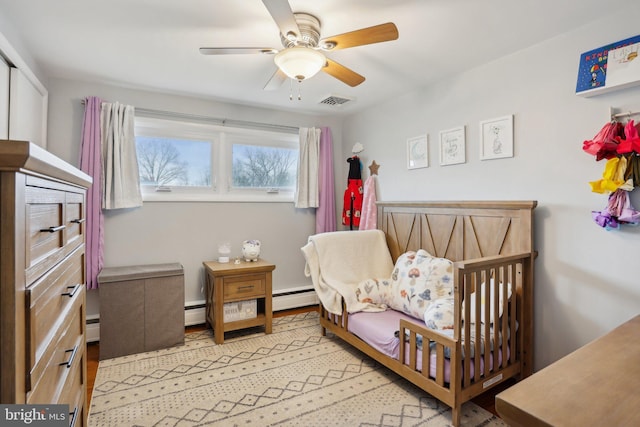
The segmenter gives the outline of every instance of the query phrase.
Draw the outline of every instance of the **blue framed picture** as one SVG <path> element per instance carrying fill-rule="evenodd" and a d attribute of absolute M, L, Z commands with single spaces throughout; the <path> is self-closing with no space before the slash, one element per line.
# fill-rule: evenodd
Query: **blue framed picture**
<path fill-rule="evenodd" d="M 640 42 L 640 35 L 603 46 L 586 52 L 581 55 L 579 64 L 576 88 L 576 94 L 581 94 L 586 95 L 589 91 L 602 92 L 602 89 L 607 88 L 607 78 L 608 68 L 607 64 L 609 53 L 612 50 L 635 44 Z"/>

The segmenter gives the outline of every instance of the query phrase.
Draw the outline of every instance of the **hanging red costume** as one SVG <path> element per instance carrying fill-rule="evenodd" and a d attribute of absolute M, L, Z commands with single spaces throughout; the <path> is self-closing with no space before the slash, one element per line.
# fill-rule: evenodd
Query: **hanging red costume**
<path fill-rule="evenodd" d="M 347 187 L 344 194 L 344 204 L 342 216 L 342 225 L 349 225 L 351 230 L 355 227 L 359 227 L 363 200 L 363 186 L 361 176 L 361 163 L 358 156 L 354 156 L 346 160 L 350 165 L 349 170 Z"/>

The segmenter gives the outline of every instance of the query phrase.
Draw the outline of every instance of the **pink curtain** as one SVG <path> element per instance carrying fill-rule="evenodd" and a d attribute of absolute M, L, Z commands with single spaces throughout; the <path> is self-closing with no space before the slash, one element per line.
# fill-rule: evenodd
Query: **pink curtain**
<path fill-rule="evenodd" d="M 316 233 L 336 231 L 336 219 L 335 196 L 333 158 L 333 145 L 331 131 L 329 127 L 322 127 L 321 131 L 319 155 L 320 155 L 318 173 L 319 201 L 319 206 L 316 211 Z"/>
<path fill-rule="evenodd" d="M 86 250 L 86 273 L 87 289 L 98 289 L 97 277 L 103 266 L 103 244 L 104 240 L 103 229 L 103 216 L 101 208 L 101 176 L 102 172 L 101 147 L 101 122 L 100 118 L 102 99 L 95 97 L 88 97 L 85 101 L 85 110 L 82 131 L 80 169 L 93 178 L 93 184 L 87 192 L 86 209 Z"/>

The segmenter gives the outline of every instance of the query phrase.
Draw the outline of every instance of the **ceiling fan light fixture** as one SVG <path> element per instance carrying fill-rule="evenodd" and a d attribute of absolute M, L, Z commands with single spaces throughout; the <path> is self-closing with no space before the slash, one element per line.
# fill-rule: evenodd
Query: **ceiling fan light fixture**
<path fill-rule="evenodd" d="M 311 48 L 305 47 L 292 47 L 281 51 L 275 55 L 274 60 L 275 64 L 290 78 L 298 80 L 304 80 L 314 76 L 326 65 L 326 57 L 320 52 Z"/>

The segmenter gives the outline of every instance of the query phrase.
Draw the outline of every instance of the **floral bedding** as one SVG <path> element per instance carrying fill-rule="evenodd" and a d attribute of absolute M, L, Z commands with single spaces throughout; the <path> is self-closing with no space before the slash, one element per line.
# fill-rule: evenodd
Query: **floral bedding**
<path fill-rule="evenodd" d="M 452 299 L 453 289 L 453 263 L 449 260 L 432 256 L 426 251 L 421 249 L 417 251 L 410 251 L 403 254 L 396 261 L 391 277 L 387 279 L 369 279 L 360 283 L 354 291 L 359 302 L 373 304 L 386 308 L 390 308 L 404 313 L 418 319 L 423 319 L 426 311 L 433 304 L 442 300 Z"/>

